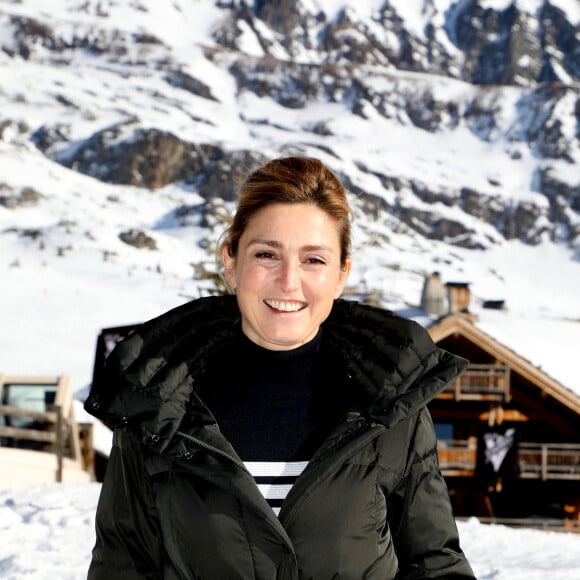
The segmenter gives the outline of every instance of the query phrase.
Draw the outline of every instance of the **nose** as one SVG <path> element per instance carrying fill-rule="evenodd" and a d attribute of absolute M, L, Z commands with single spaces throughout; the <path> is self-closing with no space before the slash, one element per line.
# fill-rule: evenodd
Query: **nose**
<path fill-rule="evenodd" d="M 280 276 L 279 278 L 281 287 L 284 291 L 289 292 L 297 289 L 300 285 L 300 264 L 292 260 L 286 260 L 281 263 L 280 268 Z"/>

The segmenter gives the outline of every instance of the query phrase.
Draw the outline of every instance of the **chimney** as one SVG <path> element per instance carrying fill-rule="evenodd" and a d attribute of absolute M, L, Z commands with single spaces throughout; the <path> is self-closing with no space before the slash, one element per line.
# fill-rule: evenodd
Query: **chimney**
<path fill-rule="evenodd" d="M 447 282 L 445 285 L 447 289 L 447 295 L 449 306 L 449 314 L 461 312 L 466 313 L 469 311 L 470 295 L 469 283 L 461 282 Z"/>
<path fill-rule="evenodd" d="M 424 283 L 421 298 L 421 309 L 431 315 L 439 317 L 444 316 L 448 311 L 448 300 L 447 293 L 441 279 L 439 272 L 433 272 L 430 276 L 426 277 Z"/>

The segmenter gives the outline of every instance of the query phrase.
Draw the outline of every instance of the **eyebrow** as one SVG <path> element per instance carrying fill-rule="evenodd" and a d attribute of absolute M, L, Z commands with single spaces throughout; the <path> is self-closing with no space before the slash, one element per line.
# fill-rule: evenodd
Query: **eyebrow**
<path fill-rule="evenodd" d="M 283 249 L 283 244 L 275 240 L 270 240 L 264 239 L 256 238 L 249 241 L 247 247 L 260 244 L 277 249 Z M 307 245 L 300 248 L 301 251 L 311 252 L 312 251 L 326 251 L 331 253 L 335 253 L 332 247 L 327 245 L 321 244 L 310 244 L 312 245 Z"/>

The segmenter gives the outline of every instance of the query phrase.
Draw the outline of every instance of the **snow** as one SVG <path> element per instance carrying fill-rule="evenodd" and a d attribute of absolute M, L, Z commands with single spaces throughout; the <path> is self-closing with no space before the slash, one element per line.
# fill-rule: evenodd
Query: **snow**
<path fill-rule="evenodd" d="M 405 21 L 415 23 L 411 31 L 419 37 L 424 36 L 424 29 L 426 22 L 426 18 L 429 14 L 430 10 L 429 3 L 422 0 L 395 0 L 390 3 L 394 8 L 397 14 Z"/>
<path fill-rule="evenodd" d="M 481 4 L 483 8 L 488 9 L 499 11 L 503 11 L 507 9 L 512 4 L 512 0 L 484 0 Z"/>
<path fill-rule="evenodd" d="M 335 21 L 341 11 L 346 8 L 353 14 L 357 14 L 361 19 L 364 18 L 372 17 L 382 8 L 384 4 L 383 0 L 302 0 L 302 4 L 315 13 L 318 10 L 323 10 L 327 16 L 329 22 Z"/>
<path fill-rule="evenodd" d="M 257 37 L 254 32 L 250 27 L 247 22 L 241 21 L 238 25 L 241 32 L 240 45 L 241 49 L 247 54 L 252 56 L 259 57 L 264 56 L 264 51 Z"/>
<path fill-rule="evenodd" d="M 4 580 L 53 580 L 80 580 L 86 577 L 91 551 L 95 541 L 94 520 L 101 484 L 54 484 L 18 489 L 0 489 L 0 577 Z M 509 528 L 501 525 L 482 524 L 476 518 L 457 522 L 462 546 L 479 580 L 545 580 L 550 577 L 562 580 L 580 580 L 580 534 Z"/>
<path fill-rule="evenodd" d="M 580 3 L 576 0 L 550 0 L 550 4 L 558 8 L 564 12 L 572 24 L 578 25 L 580 22 Z"/>

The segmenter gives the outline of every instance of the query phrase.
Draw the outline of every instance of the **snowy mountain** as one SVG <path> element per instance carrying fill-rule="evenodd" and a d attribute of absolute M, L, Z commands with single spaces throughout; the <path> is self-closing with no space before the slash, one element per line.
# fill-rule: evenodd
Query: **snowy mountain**
<path fill-rule="evenodd" d="M 217 291 L 214 246 L 233 208 L 236 184 L 246 172 L 271 156 L 297 154 L 319 157 L 335 170 L 350 190 L 355 216 L 355 264 L 348 293 L 378 295 L 384 306 L 409 313 L 418 305 L 424 277 L 437 269 L 446 281 L 469 281 L 481 327 L 580 394 L 574 355 L 580 340 L 580 38 L 580 6 L 576 0 L 275 0 L 171 0 L 3 0 L 0 9 L 0 372 L 15 374 L 70 373 L 77 391 L 90 383 L 95 341 L 100 328 L 142 321 L 190 298 Z M 481 307 L 487 299 L 505 299 L 506 310 L 490 312 Z"/>

